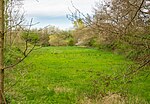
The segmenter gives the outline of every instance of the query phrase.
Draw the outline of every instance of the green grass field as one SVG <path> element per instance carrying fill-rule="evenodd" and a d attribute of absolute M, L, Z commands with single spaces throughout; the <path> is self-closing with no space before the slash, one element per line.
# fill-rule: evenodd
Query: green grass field
<path fill-rule="evenodd" d="M 93 90 L 95 89 L 93 83 L 94 79 L 98 78 L 97 75 L 99 73 L 110 74 L 115 74 L 115 72 L 121 72 L 129 67 L 129 65 L 134 64 L 133 62 L 129 60 L 124 57 L 113 53 L 95 49 L 88 48 L 74 47 L 46 47 L 34 51 L 26 58 L 24 62 L 18 65 L 14 70 L 10 70 L 6 71 L 6 80 L 5 78 L 6 94 L 7 100 L 12 104 L 75 104 L 80 103 L 81 99 L 84 99 L 84 97 L 88 97 L 93 95 L 98 92 Z M 139 81 L 137 77 L 138 80 L 135 80 L 129 90 L 131 93 L 144 98 L 144 99 L 149 100 L 150 94 L 150 87 L 149 82 L 150 82 L 149 78 L 143 81 L 143 80 Z M 97 88 L 101 88 L 98 85 Z"/>

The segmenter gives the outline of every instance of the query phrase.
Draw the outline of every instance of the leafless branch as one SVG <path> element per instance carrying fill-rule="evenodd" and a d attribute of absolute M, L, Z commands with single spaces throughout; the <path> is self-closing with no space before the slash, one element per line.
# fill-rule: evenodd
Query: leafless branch
<path fill-rule="evenodd" d="M 12 65 L 4 67 L 3 69 L 8 69 L 14 67 L 26 59 L 26 58 L 34 49 L 36 45 L 34 45 L 30 50 L 27 54 L 26 52 L 26 55 L 20 60 L 16 63 Z"/>
<path fill-rule="evenodd" d="M 23 55 L 25 56 L 20 60 L 18 62 L 12 65 L 4 67 L 3 69 L 8 69 L 9 68 L 15 67 L 17 65 L 20 63 L 33 51 L 36 45 L 36 43 L 34 45 L 30 50 L 28 51 L 29 47 L 28 47 L 28 39 L 26 39 L 26 41 L 25 41 L 25 50 L 24 50 Z M 31 19 L 27 33 L 28 36 L 30 34 L 30 30 L 33 24 L 32 23 L 33 22 L 33 19 Z M 27 51 L 28 51 L 28 52 Z"/>
<path fill-rule="evenodd" d="M 142 70 L 142 68 L 149 64 L 150 64 L 150 60 L 146 60 L 146 62 L 145 62 L 136 69 L 131 71 L 131 72 L 125 74 L 126 77 L 132 74 L 136 73 L 141 70 Z"/>
<path fill-rule="evenodd" d="M 125 29 L 125 33 L 128 27 L 136 17 L 138 14 L 138 13 L 141 9 L 145 1 L 146 0 L 142 0 L 142 1 L 139 7 L 136 11 L 134 15 L 130 21 L 127 25 Z"/>
<path fill-rule="evenodd" d="M 2 91 L 1 90 L 2 99 L 3 97 L 4 104 L 7 104 L 5 97 Z"/>

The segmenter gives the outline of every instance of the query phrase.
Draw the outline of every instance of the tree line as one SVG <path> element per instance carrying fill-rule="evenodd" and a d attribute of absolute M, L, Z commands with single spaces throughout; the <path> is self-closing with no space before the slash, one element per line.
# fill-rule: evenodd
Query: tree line
<path fill-rule="evenodd" d="M 103 48 L 107 49 L 123 54 L 129 58 L 140 62 L 147 62 L 148 65 L 150 60 L 150 56 L 149 54 L 150 44 L 150 2 L 147 0 L 112 0 L 112 1 L 97 2 L 95 7 L 94 8 L 94 15 L 84 15 L 84 13 L 82 13 L 73 5 L 75 12 L 71 12 L 71 14 L 67 17 L 74 23 L 76 28 L 74 31 L 74 37 L 76 38 L 76 42 L 81 43 L 79 44 L 95 47 Z"/>

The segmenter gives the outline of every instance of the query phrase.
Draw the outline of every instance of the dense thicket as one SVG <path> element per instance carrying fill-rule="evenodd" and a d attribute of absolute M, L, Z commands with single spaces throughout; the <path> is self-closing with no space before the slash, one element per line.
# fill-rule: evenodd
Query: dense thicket
<path fill-rule="evenodd" d="M 149 53 L 150 45 L 150 2 L 147 0 L 114 0 L 109 2 L 97 3 L 97 4 L 94 9 L 94 15 L 92 16 L 86 15 L 88 16 L 83 15 L 77 8 L 75 14 L 72 13 L 71 18 L 73 20 L 79 24 L 81 24 L 81 20 L 84 25 L 85 26 L 78 26 L 78 28 L 76 28 L 74 36 L 75 36 L 78 41 L 76 42 L 82 45 L 94 46 L 101 48 L 106 48 L 114 51 L 120 53 L 124 54 L 128 57 L 141 62 L 149 61 L 150 57 Z M 79 17 L 78 18 L 77 14 L 81 14 L 83 16 Z"/>

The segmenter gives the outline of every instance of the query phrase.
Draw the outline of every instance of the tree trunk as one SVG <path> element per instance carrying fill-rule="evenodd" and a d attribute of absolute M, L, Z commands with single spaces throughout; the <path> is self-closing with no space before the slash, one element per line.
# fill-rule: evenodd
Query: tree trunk
<path fill-rule="evenodd" d="M 3 70 L 4 64 L 4 0 L 0 0 L 0 104 L 4 103 L 3 102 L 4 87 L 4 68 Z"/>

